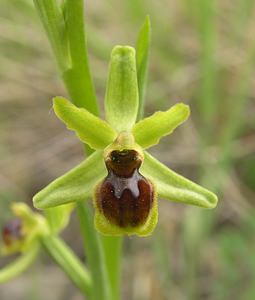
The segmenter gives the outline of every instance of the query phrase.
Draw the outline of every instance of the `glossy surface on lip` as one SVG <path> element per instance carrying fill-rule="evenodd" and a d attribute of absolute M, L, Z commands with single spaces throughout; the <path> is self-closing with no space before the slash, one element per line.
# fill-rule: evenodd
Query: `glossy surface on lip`
<path fill-rule="evenodd" d="M 139 168 L 142 162 L 138 153 L 134 150 L 115 151 L 117 150 L 111 152 L 106 161 L 106 165 L 108 170 L 108 174 L 107 176 L 97 189 L 96 194 L 96 205 L 100 212 L 103 213 L 107 220 L 120 227 L 135 227 L 144 224 L 148 217 L 152 207 L 154 193 L 152 184 L 143 176 L 139 172 Z"/>

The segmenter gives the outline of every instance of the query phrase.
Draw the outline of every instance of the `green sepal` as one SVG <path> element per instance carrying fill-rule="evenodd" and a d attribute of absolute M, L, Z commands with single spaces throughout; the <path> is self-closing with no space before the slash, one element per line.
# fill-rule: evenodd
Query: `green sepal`
<path fill-rule="evenodd" d="M 148 148 L 159 143 L 160 138 L 171 133 L 176 127 L 182 123 L 188 118 L 190 111 L 188 106 L 182 103 L 180 103 L 175 105 L 165 112 L 159 111 L 155 113 L 151 116 L 144 119 L 135 124 L 132 130 L 132 132 L 135 138 L 136 143 L 140 145 L 143 148 Z"/>
<path fill-rule="evenodd" d="M 44 209 L 77 201 L 85 200 L 91 197 L 93 193 L 93 189 L 97 182 L 103 179 L 102 178 L 106 176 L 106 170 L 103 159 L 102 151 L 96 151 L 84 161 L 80 164 L 62 176 L 58 178 L 51 183 L 34 196 L 33 201 L 35 207 L 39 209 Z"/>
<path fill-rule="evenodd" d="M 182 203 L 194 205 L 206 208 L 214 208 L 217 204 L 218 199 L 216 195 L 208 190 L 189 180 L 171 170 L 148 153 L 144 151 L 144 162 L 141 168 L 141 174 L 150 179 L 157 187 L 159 197 L 169 200 Z"/>
<path fill-rule="evenodd" d="M 150 18 L 151 17 L 147 16 L 141 28 L 137 39 L 136 46 L 136 52 L 137 74 L 138 85 L 139 95 L 139 99 L 138 120 L 142 118 L 143 116 L 144 103 L 145 89 L 147 77 L 149 54 L 151 39 L 151 29 Z"/>
<path fill-rule="evenodd" d="M 124 131 L 129 131 L 135 123 L 137 116 L 139 100 L 136 67 L 136 62 L 135 49 L 128 46 L 117 46 L 112 50 L 111 57 L 105 100 L 105 107 L 106 119 L 113 128 L 119 132 Z"/>
<path fill-rule="evenodd" d="M 154 185 L 154 194 L 153 205 L 150 213 L 147 220 L 146 221 L 144 225 L 133 227 L 120 227 L 116 225 L 111 223 L 103 214 L 98 208 L 96 202 L 96 187 L 93 199 L 93 200 L 95 211 L 95 215 L 94 219 L 95 227 L 97 231 L 104 235 L 109 236 L 136 235 L 142 237 L 144 237 L 150 235 L 153 231 L 158 221 L 158 210 L 157 195 L 157 191 Z"/>
<path fill-rule="evenodd" d="M 63 205 L 56 207 L 45 209 L 44 214 L 48 222 L 51 233 L 55 234 L 56 233 L 60 232 L 62 230 L 68 225 L 70 218 L 71 213 L 74 207 L 74 203 L 68 203 L 70 204 Z"/>
<path fill-rule="evenodd" d="M 79 108 L 74 105 L 63 97 L 55 97 L 53 100 L 53 108 L 56 114 L 66 125 L 69 130 L 74 130 L 81 141 L 87 144 L 94 149 L 103 149 L 109 144 L 116 138 L 117 134 L 108 123 L 97 117 L 83 108 Z"/>
<path fill-rule="evenodd" d="M 35 260 L 38 254 L 39 248 L 39 244 L 34 244 L 33 247 L 32 247 L 22 254 L 13 262 L 8 265 L 2 269 L 0 269 L 0 284 L 8 281 L 18 276 L 26 270 Z"/>

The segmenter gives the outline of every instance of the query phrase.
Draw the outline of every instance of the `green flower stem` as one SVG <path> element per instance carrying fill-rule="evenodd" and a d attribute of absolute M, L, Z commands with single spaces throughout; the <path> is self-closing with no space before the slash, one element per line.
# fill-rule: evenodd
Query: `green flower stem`
<path fill-rule="evenodd" d="M 0 283 L 4 283 L 16 277 L 26 270 L 35 260 L 37 256 L 39 249 L 38 245 L 34 245 L 25 253 L 20 255 L 20 257 L 16 259 L 13 263 L 10 264 L 6 267 L 0 270 Z"/>
<path fill-rule="evenodd" d="M 104 251 L 105 255 L 107 270 L 112 292 L 112 296 L 111 300 L 116 300 L 120 299 L 120 294 L 121 272 L 121 258 L 123 239 L 122 237 L 105 236 L 101 236 Z"/>
<path fill-rule="evenodd" d="M 71 280 L 79 289 L 83 294 L 87 295 L 91 295 L 91 289 L 92 285 L 90 276 L 84 265 L 81 263 L 73 252 L 60 238 L 52 236 L 46 236 L 41 239 L 43 245 L 47 251 L 50 255 L 60 267 L 64 270 L 67 275 Z"/>
<path fill-rule="evenodd" d="M 81 230 L 83 235 L 84 245 L 86 252 L 88 262 L 91 268 L 91 272 L 93 280 L 93 294 L 91 298 L 95 300 L 103 299 L 106 300 L 111 300 L 109 287 L 105 262 L 104 258 L 104 254 L 100 240 L 98 235 L 95 231 L 94 224 L 91 211 L 88 205 L 84 205 L 82 202 L 77 204 L 78 213 L 80 218 Z"/>
<path fill-rule="evenodd" d="M 78 0 L 74 1 L 70 0 L 65 0 L 62 8 L 58 5 L 56 0 L 34 0 L 35 6 L 38 12 L 54 53 L 59 71 L 71 98 L 74 104 L 80 107 L 85 107 L 91 112 L 97 115 L 99 111 L 96 99 L 93 82 L 89 68 L 86 39 L 84 26 L 83 5 L 83 0 Z"/>
<path fill-rule="evenodd" d="M 87 48 L 86 36 L 84 18 L 84 13 L 83 15 L 84 7 L 83 0 L 66 0 L 64 3 L 64 13 L 70 52 L 71 62 L 72 64 L 70 69 L 63 74 L 63 79 L 74 104 L 80 107 L 84 107 L 92 113 L 98 116 L 99 112 L 92 76 L 90 72 Z"/>

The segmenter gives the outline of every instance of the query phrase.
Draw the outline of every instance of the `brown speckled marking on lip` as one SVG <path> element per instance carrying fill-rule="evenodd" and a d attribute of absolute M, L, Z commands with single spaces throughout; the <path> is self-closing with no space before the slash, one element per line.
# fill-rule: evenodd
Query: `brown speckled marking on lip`
<path fill-rule="evenodd" d="M 131 150 L 115 151 L 117 150 L 111 152 L 109 157 L 106 161 L 106 165 L 108 170 L 108 174 L 102 183 L 97 189 L 96 194 L 96 204 L 98 208 L 110 222 L 120 227 L 135 227 L 145 223 L 152 207 L 154 193 L 152 184 L 143 176 L 138 172 L 142 162 L 138 154 L 135 150 Z"/>

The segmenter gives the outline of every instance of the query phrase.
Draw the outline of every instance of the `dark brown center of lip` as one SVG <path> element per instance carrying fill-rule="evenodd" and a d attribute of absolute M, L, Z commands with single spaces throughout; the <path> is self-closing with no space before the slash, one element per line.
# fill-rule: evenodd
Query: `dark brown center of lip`
<path fill-rule="evenodd" d="M 106 161 L 106 165 L 108 169 L 108 171 L 112 172 L 116 175 L 120 176 L 121 177 L 129 177 L 133 174 L 135 170 L 139 168 L 142 162 L 140 157 L 137 151 L 133 150 L 123 150 L 121 151 L 115 150 L 110 153 L 110 154 L 107 160 Z"/>

